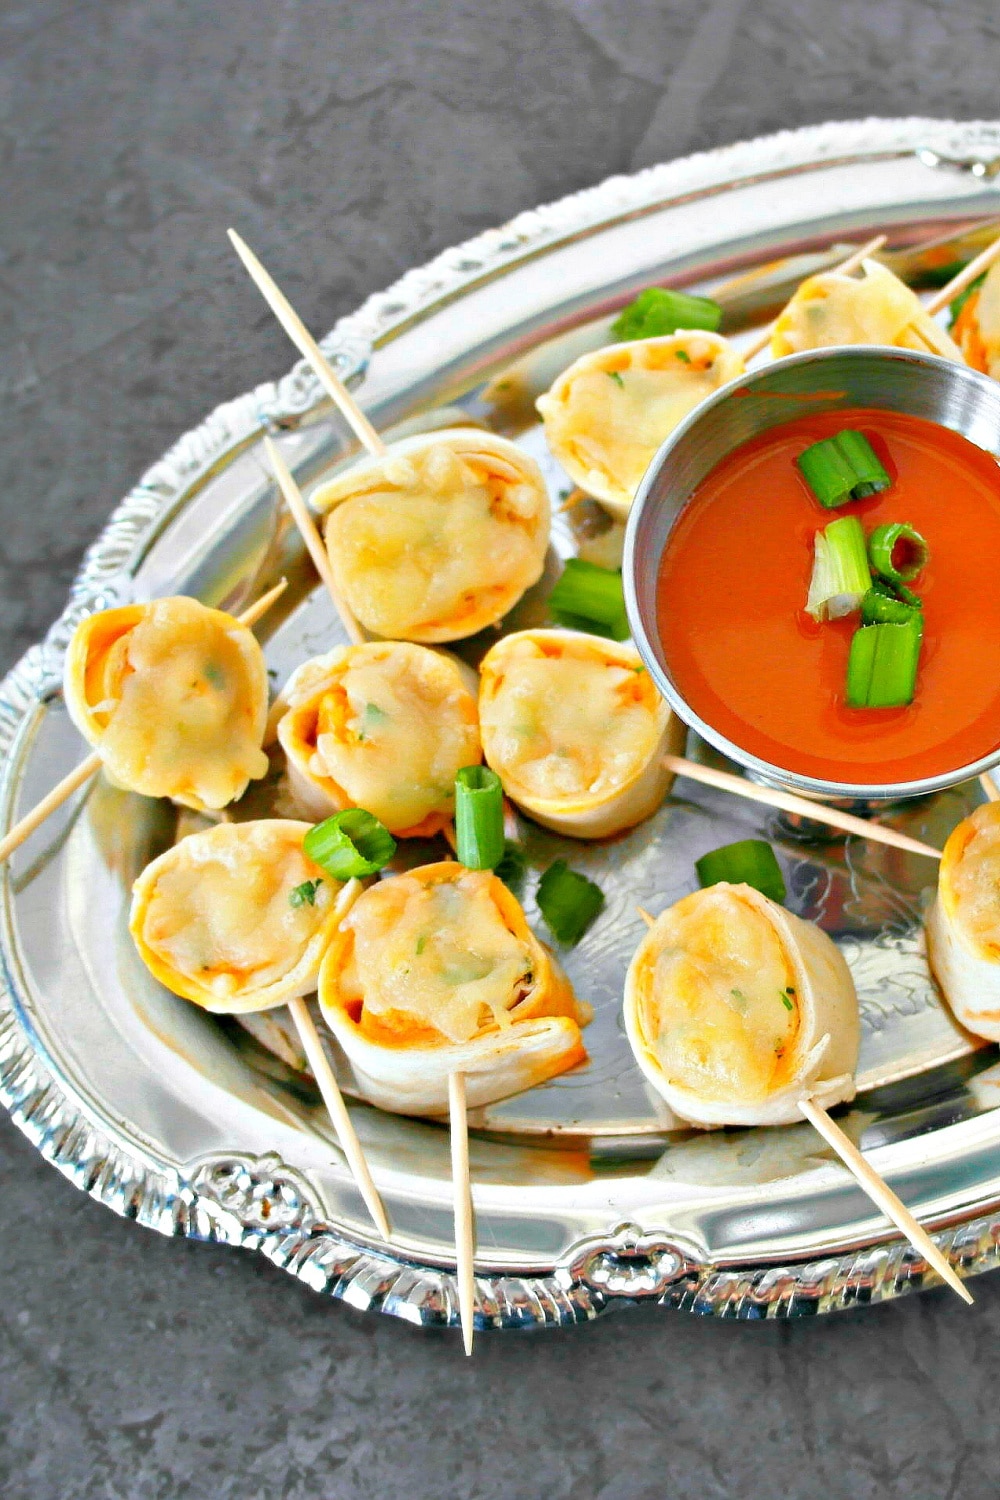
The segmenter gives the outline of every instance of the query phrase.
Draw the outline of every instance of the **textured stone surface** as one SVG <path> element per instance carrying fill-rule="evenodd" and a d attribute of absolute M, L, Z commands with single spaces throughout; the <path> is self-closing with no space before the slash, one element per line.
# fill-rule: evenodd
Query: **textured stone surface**
<path fill-rule="evenodd" d="M 53 617 L 87 540 L 144 467 L 217 401 L 291 365 L 290 349 L 228 253 L 222 230 L 235 221 L 259 248 L 311 325 L 324 327 L 415 261 L 532 203 L 671 155 L 771 129 L 856 114 L 996 115 L 1000 28 L 995 0 L 704 0 L 493 0 L 310 0 L 219 0 L 8 0 L 0 6 L 0 383 L 6 421 L 0 453 L 0 667 L 6 667 Z M 483 1338 L 471 1363 L 457 1343 L 324 1303 L 256 1257 L 162 1240 L 116 1220 L 67 1186 L 4 1121 L 0 1131 L 0 1484 L 4 1500 L 305 1497 L 363 1500 L 664 1500 L 825 1496 L 829 1500 L 972 1500 L 998 1494 L 1000 1425 L 992 1377 L 1000 1374 L 1000 1279 L 980 1280 L 972 1313 L 943 1293 L 803 1326 L 735 1326 L 641 1314 L 558 1335 Z"/>

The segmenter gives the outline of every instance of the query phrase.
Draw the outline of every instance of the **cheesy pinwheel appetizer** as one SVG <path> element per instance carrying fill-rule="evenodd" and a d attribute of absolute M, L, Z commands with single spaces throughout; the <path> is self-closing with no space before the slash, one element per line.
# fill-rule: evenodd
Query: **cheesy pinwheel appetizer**
<path fill-rule="evenodd" d="M 113 782 L 151 797 L 168 797 L 195 810 L 222 808 L 242 794 L 251 780 L 265 776 L 269 764 L 262 749 L 267 713 L 268 681 L 263 653 L 252 631 L 229 615 L 184 596 L 106 610 L 80 621 L 69 644 L 64 669 L 64 696 L 71 718 L 85 739 L 96 747 Z"/>
<path fill-rule="evenodd" d="M 293 820 L 272 819 L 218 826 L 183 839 L 148 865 L 134 884 L 129 927 L 141 957 L 153 975 L 170 990 L 212 1012 L 236 1014 L 267 1009 L 315 990 L 322 959 L 337 923 L 336 896 L 342 887 L 305 855 L 302 845 L 311 825 Z"/>
<path fill-rule="evenodd" d="M 982 284 L 969 292 L 953 325 L 952 332 L 955 340 L 969 365 L 1000 380 L 1000 262 L 995 262 L 986 273 Z"/>
<path fill-rule="evenodd" d="M 930 352 L 961 363 L 963 352 L 924 309 L 917 295 L 885 267 L 870 259 L 862 263 L 863 276 L 858 277 L 835 272 L 822 273 L 804 280 L 775 322 L 770 349 L 775 358 L 802 351 L 836 345 L 879 344 Z"/>
<path fill-rule="evenodd" d="M 448 1112 L 448 1073 L 464 1073 L 469 1106 L 481 1106 L 536 1085 L 587 1059 L 580 1030 L 589 1018 L 552 956 L 533 935 L 517 900 L 496 876 L 446 861 L 381 881 L 363 893 L 341 924 L 322 964 L 318 996 L 324 1017 L 351 1064 L 363 1096 L 379 1107 L 399 1113 L 434 1116 Z"/>
<path fill-rule="evenodd" d="M 605 837 L 642 821 L 658 808 L 673 779 L 662 763 L 664 752 L 681 752 L 685 730 L 660 697 L 634 646 L 572 631 L 538 629 L 509 635 L 490 650 L 481 665 L 479 710 L 485 756 L 511 800 L 542 825 L 572 837 Z"/>
<path fill-rule="evenodd" d="M 350 647 L 340 647 L 299 667 L 282 694 L 289 707 L 277 724 L 277 736 L 287 756 L 290 789 L 304 814 L 319 819 L 349 807 L 365 807 L 395 836 L 430 836 L 440 831 L 454 814 L 454 777 L 461 767 L 481 762 L 474 673 L 452 658 L 419 645 L 396 642 L 376 642 Z"/>
<path fill-rule="evenodd" d="M 366 459 L 313 493 L 313 504 L 327 513 L 326 540 L 336 584 L 355 616 L 370 632 L 383 637 L 434 644 L 464 638 L 500 620 L 541 576 L 549 538 L 550 508 L 544 480 L 535 461 L 511 442 L 483 431 L 453 429 L 402 440 L 384 457 Z"/>
<path fill-rule="evenodd" d="M 552 453 L 576 484 L 617 516 L 625 518 L 646 469 L 665 438 L 700 402 L 745 370 L 743 360 L 725 338 L 710 332 L 691 331 L 611 345 L 583 355 L 567 368 L 536 403 Z"/>
<path fill-rule="evenodd" d="M 680 1118 L 699 1125 L 780 1125 L 802 1119 L 797 1102 L 806 1096 L 825 1108 L 855 1096 L 854 1072 L 859 1048 L 859 1020 L 856 993 L 848 967 L 832 940 L 815 925 L 801 920 L 748 885 L 720 883 L 683 898 L 658 918 L 635 953 L 626 978 L 624 1012 L 626 1031 L 637 1062 L 649 1082 Z"/>
<path fill-rule="evenodd" d="M 931 970 L 958 1021 L 973 1033 L 1000 1042 L 1000 828 L 1000 803 L 990 802 L 980 806 L 956 826 L 946 842 L 941 860 L 937 895 L 925 921 Z"/>

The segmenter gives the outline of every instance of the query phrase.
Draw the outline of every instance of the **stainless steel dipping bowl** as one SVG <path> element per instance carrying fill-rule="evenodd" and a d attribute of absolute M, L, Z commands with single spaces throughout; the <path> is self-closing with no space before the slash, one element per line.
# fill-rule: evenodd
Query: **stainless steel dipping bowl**
<path fill-rule="evenodd" d="M 1000 383 L 969 368 L 929 354 L 875 346 L 849 346 L 796 354 L 734 380 L 697 408 L 663 443 L 644 477 L 629 516 L 623 563 L 625 598 L 634 640 L 658 687 L 677 714 L 703 738 L 758 779 L 812 796 L 882 801 L 894 800 L 936 791 L 972 777 L 1000 762 L 1000 744 L 985 757 L 932 777 L 905 782 L 872 784 L 811 778 L 755 756 L 700 717 L 681 695 L 667 664 L 657 621 L 657 583 L 660 561 L 673 526 L 699 484 L 723 458 L 755 435 L 804 415 L 862 407 L 922 417 L 956 432 L 995 457 L 1000 451 Z"/>

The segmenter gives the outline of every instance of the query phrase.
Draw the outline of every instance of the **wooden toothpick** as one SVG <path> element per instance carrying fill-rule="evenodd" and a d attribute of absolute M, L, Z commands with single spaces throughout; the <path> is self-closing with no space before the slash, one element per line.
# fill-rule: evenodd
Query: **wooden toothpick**
<path fill-rule="evenodd" d="M 319 574 L 326 586 L 339 617 L 351 643 L 357 645 L 365 643 L 367 636 L 350 609 L 337 586 L 325 547 L 303 497 L 279 448 L 271 438 L 265 436 L 264 446 L 278 485 Z"/>
<path fill-rule="evenodd" d="M 992 777 L 989 773 L 983 772 L 978 779 L 981 787 L 989 801 L 1000 801 L 1000 793 Z"/>
<path fill-rule="evenodd" d="M 300 996 L 287 1003 L 325 1106 L 329 1114 L 356 1185 L 382 1238 L 388 1242 L 391 1235 L 390 1225 L 340 1089 L 305 1000 Z M 343 888 L 337 897 L 336 912 L 339 921 L 344 917 L 362 891 L 361 882 L 353 878 Z"/>
<path fill-rule="evenodd" d="M 456 1271 L 463 1342 L 466 1355 L 471 1355 L 473 1349 L 475 1302 L 473 1209 L 469 1168 L 466 1088 L 465 1075 L 460 1072 L 452 1072 L 448 1079 L 451 1153 L 456 1253 Z"/>
<path fill-rule="evenodd" d="M 228 236 L 249 274 L 293 343 L 309 363 L 321 384 L 349 424 L 364 448 L 374 456 L 383 456 L 387 451 L 385 444 L 321 351 L 318 344 L 268 272 L 238 234 L 230 227 Z"/>
<path fill-rule="evenodd" d="M 850 274 L 860 266 L 863 260 L 876 253 L 886 243 L 886 235 L 882 234 L 873 238 L 838 265 L 831 268 L 831 272 L 822 274 Z M 745 363 L 749 362 L 766 348 L 772 337 L 774 324 L 772 320 L 752 344 L 741 352 Z"/>
<path fill-rule="evenodd" d="M 14 824 L 0 843 L 0 865 L 4 862 L 32 833 L 78 789 L 87 783 L 100 770 L 102 762 L 99 751 L 95 750 L 65 777 L 33 808 Z M 256 623 L 287 587 L 287 580 L 283 579 L 238 618 L 240 623 L 248 627 Z"/>
<path fill-rule="evenodd" d="M 739 777 L 672 754 L 663 756 L 663 765 L 676 774 L 735 795 L 831 826 L 846 832 L 908 852 L 940 860 L 940 850 L 879 823 L 860 818 L 817 801 L 766 787 Z"/>
<path fill-rule="evenodd" d="M 933 315 L 945 308 L 981 274 L 989 268 L 1000 256 L 1000 236 L 977 256 L 943 287 L 935 295 L 925 307 L 928 314 Z"/>
<path fill-rule="evenodd" d="M 951 1288 L 970 1306 L 973 1302 L 973 1297 L 946 1258 L 917 1220 L 825 1110 L 811 1099 L 800 1100 L 799 1107 L 803 1115 L 834 1150 L 862 1189 Z"/>

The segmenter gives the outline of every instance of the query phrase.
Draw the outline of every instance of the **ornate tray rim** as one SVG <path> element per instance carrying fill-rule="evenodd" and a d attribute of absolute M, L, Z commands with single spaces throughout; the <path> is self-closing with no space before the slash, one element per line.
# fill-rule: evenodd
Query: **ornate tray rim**
<path fill-rule="evenodd" d="M 0 955 L 0 1098 L 19 1129 L 71 1182 L 117 1213 L 162 1233 L 253 1248 L 319 1292 L 422 1325 L 450 1325 L 459 1321 L 453 1274 L 356 1244 L 325 1222 L 309 1182 L 275 1155 L 233 1155 L 201 1162 L 190 1177 L 152 1163 L 140 1140 L 94 1128 L 70 1084 L 42 1058 L 16 1012 L 7 955 Z M 834 122 L 752 139 L 621 176 L 522 214 L 436 256 L 338 322 L 322 343 L 325 352 L 347 371 L 361 370 L 371 349 L 431 304 L 545 246 L 692 194 L 722 192 L 742 181 L 792 173 L 821 164 L 921 151 L 980 177 L 991 177 L 1000 158 L 1000 121 L 956 122 L 915 118 Z M 479 1327 L 555 1326 L 590 1320 L 608 1309 L 641 1300 L 707 1315 L 752 1319 L 803 1316 L 889 1299 L 934 1280 L 912 1250 L 899 1240 L 824 1257 L 772 1266 L 726 1267 L 696 1263 L 678 1245 L 626 1222 L 607 1234 L 575 1246 L 571 1256 L 545 1276 L 477 1276 Z M 0 684 L 1 806 L 9 812 L 17 757 L 11 753 L 41 702 L 58 687 L 66 643 L 81 614 L 117 602 L 119 581 L 160 521 L 209 470 L 261 430 L 317 406 L 323 395 L 311 372 L 300 363 L 286 376 L 220 405 L 149 470 L 117 508 L 86 556 L 63 612 L 41 643 L 30 648 Z M 1000 1215 L 987 1212 L 934 1237 L 967 1276 L 1000 1265 Z"/>

